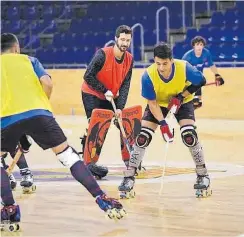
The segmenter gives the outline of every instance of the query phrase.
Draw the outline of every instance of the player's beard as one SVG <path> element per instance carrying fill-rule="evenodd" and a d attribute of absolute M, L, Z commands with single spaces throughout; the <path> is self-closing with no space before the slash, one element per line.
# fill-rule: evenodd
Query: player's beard
<path fill-rule="evenodd" d="M 121 52 L 125 52 L 128 48 L 127 46 L 123 46 L 123 45 L 120 46 L 118 42 L 118 40 L 116 40 L 116 45 L 117 47 Z"/>

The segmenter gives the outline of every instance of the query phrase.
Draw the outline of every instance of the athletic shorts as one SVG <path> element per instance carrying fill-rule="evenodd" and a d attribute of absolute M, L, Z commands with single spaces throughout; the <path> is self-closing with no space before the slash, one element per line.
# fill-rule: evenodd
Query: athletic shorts
<path fill-rule="evenodd" d="M 113 112 L 113 108 L 111 104 L 108 100 L 102 100 L 95 96 L 94 95 L 82 92 L 82 99 L 85 110 L 86 115 L 87 119 L 90 119 L 93 109 L 101 109 L 112 110 Z M 117 107 L 117 99 L 114 99 L 114 101 Z"/>
<path fill-rule="evenodd" d="M 7 127 L 1 130 L 1 151 L 9 152 L 14 151 L 20 139 L 24 134 L 31 136 L 36 143 L 44 150 L 55 147 L 61 144 L 67 140 L 67 139 L 62 130 L 56 121 L 54 117 L 41 115 L 37 116 L 24 120 L 22 120 Z"/>
<path fill-rule="evenodd" d="M 191 101 L 189 102 L 181 105 L 181 106 L 178 112 L 175 116 L 178 122 L 181 120 L 186 119 L 190 119 L 195 121 L 194 109 L 193 102 Z M 144 120 L 158 124 L 159 124 L 159 122 L 153 115 L 150 110 L 148 104 L 145 109 L 144 114 L 142 120 Z M 164 119 L 167 115 L 168 111 L 168 109 L 164 107 L 160 107 L 164 117 Z"/>

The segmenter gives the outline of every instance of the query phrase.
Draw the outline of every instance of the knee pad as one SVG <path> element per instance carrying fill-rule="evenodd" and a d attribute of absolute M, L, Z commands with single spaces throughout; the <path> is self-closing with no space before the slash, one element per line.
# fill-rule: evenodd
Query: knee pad
<path fill-rule="evenodd" d="M 72 147 L 68 146 L 65 150 L 60 153 L 57 154 L 57 156 L 59 160 L 65 167 L 69 167 L 69 168 L 73 166 L 77 161 L 81 160 L 80 156 L 79 155 Z"/>
<path fill-rule="evenodd" d="M 187 125 L 182 127 L 181 128 L 181 135 L 183 143 L 188 147 L 192 147 L 196 146 L 198 142 L 198 138 L 197 134 L 193 125 Z"/>
<path fill-rule="evenodd" d="M 141 148 L 145 148 L 151 143 L 152 137 L 154 133 L 154 131 L 152 129 L 144 127 L 142 127 L 140 132 L 138 136 L 136 138 L 136 145 Z"/>

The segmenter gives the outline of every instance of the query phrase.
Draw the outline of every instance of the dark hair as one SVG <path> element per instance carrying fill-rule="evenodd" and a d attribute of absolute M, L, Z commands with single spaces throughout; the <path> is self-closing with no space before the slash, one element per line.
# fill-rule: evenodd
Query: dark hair
<path fill-rule="evenodd" d="M 1 34 L 1 51 L 3 52 L 9 49 L 16 43 L 18 43 L 18 39 L 17 39 L 16 35 L 15 35 L 11 33 L 5 33 Z"/>
<path fill-rule="evenodd" d="M 193 48 L 195 45 L 196 44 L 201 43 L 205 46 L 206 45 L 206 41 L 205 38 L 204 38 L 201 36 L 196 36 L 191 40 L 191 44 Z"/>
<path fill-rule="evenodd" d="M 163 42 L 161 42 L 161 43 L 156 46 L 155 45 L 154 52 L 154 57 L 158 57 L 162 59 L 172 59 L 172 51 L 169 45 Z"/>
<path fill-rule="evenodd" d="M 116 37 L 119 38 L 121 33 L 130 34 L 132 37 L 132 30 L 129 26 L 125 25 L 119 25 L 121 26 L 117 27 L 115 34 Z"/>

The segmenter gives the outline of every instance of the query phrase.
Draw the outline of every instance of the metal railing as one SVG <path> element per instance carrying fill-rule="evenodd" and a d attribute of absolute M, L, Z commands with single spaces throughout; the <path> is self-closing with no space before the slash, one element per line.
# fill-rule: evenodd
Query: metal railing
<path fill-rule="evenodd" d="M 185 15 L 185 0 L 182 0 L 182 28 L 185 33 L 186 28 Z"/>
<path fill-rule="evenodd" d="M 170 36 L 170 28 L 169 23 L 170 25 L 169 18 L 170 18 L 169 11 L 168 7 L 163 6 L 157 10 L 156 13 L 156 20 L 155 18 L 156 22 L 156 43 L 158 44 L 160 40 L 159 37 L 160 39 L 159 34 L 160 36 L 159 21 L 159 15 L 162 10 L 165 10 L 166 12 L 166 24 L 167 38 L 167 42 L 169 42 Z"/>
<path fill-rule="evenodd" d="M 218 61 L 214 62 L 214 63 L 216 66 L 229 67 L 234 67 L 239 66 L 244 67 L 244 61 L 242 62 L 216 62 Z M 147 62 L 135 62 L 134 65 L 135 68 L 139 67 L 138 68 L 144 67 L 143 68 L 150 66 L 153 63 Z"/>
<path fill-rule="evenodd" d="M 37 39 L 33 39 L 32 34 L 32 24 L 33 23 L 29 24 L 27 29 L 26 30 L 28 29 L 29 31 L 29 39 L 30 39 L 28 43 L 23 47 L 23 49 L 27 49 L 28 48 L 32 49 L 32 45 L 35 41 Z M 68 3 L 65 3 L 64 10 L 60 16 L 59 16 L 55 19 L 52 21 L 56 21 L 60 19 L 64 16 L 65 16 L 67 9 L 66 4 Z M 42 31 L 37 34 L 40 35 L 44 33 L 45 33 L 45 31 L 51 27 L 51 24 L 49 24 L 49 25 L 45 27 Z M 54 24 L 56 24 L 55 22 Z"/>
<path fill-rule="evenodd" d="M 195 28 L 196 24 L 196 10 L 195 1 L 192 1 L 192 24 Z"/>
<path fill-rule="evenodd" d="M 138 23 L 134 24 L 131 28 L 134 33 L 135 28 L 139 27 L 140 28 L 140 32 L 141 46 L 141 60 L 145 59 L 144 58 L 144 50 L 145 52 L 144 47 L 145 49 L 144 42 L 144 28 L 142 24 L 141 23 Z M 133 36 L 131 43 L 131 53 L 134 57 L 134 38 Z"/>
<path fill-rule="evenodd" d="M 110 46 L 111 44 L 115 44 L 115 41 L 114 40 L 110 40 L 106 43 L 105 43 L 104 47 Z"/>

